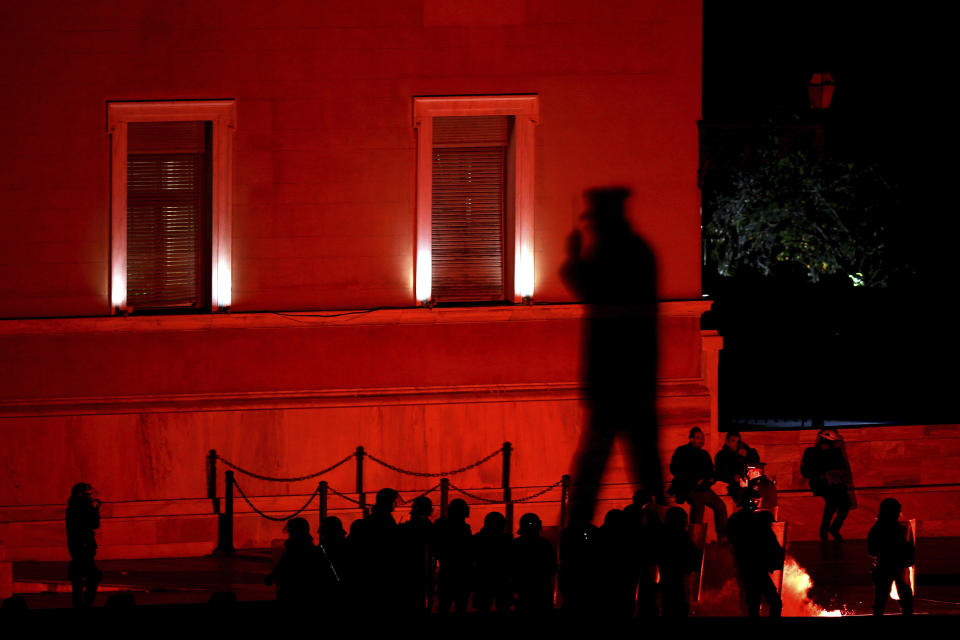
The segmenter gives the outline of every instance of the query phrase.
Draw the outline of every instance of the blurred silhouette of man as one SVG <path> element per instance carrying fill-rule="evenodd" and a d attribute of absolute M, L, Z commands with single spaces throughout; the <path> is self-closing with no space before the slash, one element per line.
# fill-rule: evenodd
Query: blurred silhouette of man
<path fill-rule="evenodd" d="M 882 616 L 891 588 L 895 582 L 902 614 L 913 615 L 913 595 L 907 574 L 907 569 L 914 564 L 915 548 L 907 533 L 906 527 L 899 522 L 901 504 L 893 498 L 885 498 L 880 505 L 877 520 L 869 532 L 867 540 L 869 554 L 875 558 L 872 576 L 875 587 L 875 597 L 873 607 L 873 616 Z"/>
<path fill-rule="evenodd" d="M 77 608 L 92 607 L 102 575 L 94 561 L 97 548 L 95 532 L 100 527 L 100 512 L 101 502 L 91 484 L 80 482 L 73 486 L 66 511 L 67 544 L 71 559 L 68 568 L 68 575 L 72 585 L 72 605 Z"/>
<path fill-rule="evenodd" d="M 654 402 L 657 358 L 655 269 L 653 256 L 647 245 L 631 228 L 625 216 L 624 205 L 630 191 L 623 188 L 592 189 L 586 193 L 588 209 L 582 217 L 582 226 L 571 233 L 567 242 L 567 259 L 561 270 L 562 278 L 587 307 L 584 325 L 582 368 L 586 406 L 588 417 L 574 461 L 571 527 L 583 529 L 593 519 L 599 487 L 615 438 L 619 436 L 625 441 L 634 482 L 651 490 L 658 502 L 663 502 L 663 483 L 657 443 L 657 422 Z"/>

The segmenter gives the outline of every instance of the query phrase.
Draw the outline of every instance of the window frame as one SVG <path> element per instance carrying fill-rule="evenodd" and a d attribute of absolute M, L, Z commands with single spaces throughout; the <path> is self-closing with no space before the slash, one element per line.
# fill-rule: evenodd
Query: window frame
<path fill-rule="evenodd" d="M 211 248 L 210 311 L 229 311 L 232 295 L 231 266 L 232 149 L 236 118 L 236 104 L 234 100 L 205 100 L 199 101 L 107 102 L 108 132 L 111 136 L 111 244 L 110 297 L 112 314 L 129 312 L 127 293 L 127 182 L 128 126 L 129 122 L 211 121 L 212 129 Z"/>
<path fill-rule="evenodd" d="M 507 195 L 508 225 L 512 216 L 512 228 L 503 228 L 506 235 L 513 238 L 512 247 L 505 247 L 504 264 L 506 284 L 505 295 L 512 298 L 515 303 L 533 300 L 534 287 L 534 127 L 539 121 L 538 95 L 520 95 L 458 96 L 431 96 L 415 97 L 413 107 L 413 124 L 417 132 L 416 219 L 416 247 L 414 273 L 415 295 L 418 306 L 429 306 L 432 302 L 432 176 L 433 118 L 441 116 L 490 116 L 501 115 L 514 116 L 513 132 L 508 151 L 508 165 L 512 164 L 513 171 L 507 182 L 513 184 Z"/>

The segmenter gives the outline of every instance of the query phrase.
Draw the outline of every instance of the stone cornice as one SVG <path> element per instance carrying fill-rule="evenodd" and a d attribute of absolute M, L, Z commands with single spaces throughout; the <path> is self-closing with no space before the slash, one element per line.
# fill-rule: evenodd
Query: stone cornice
<path fill-rule="evenodd" d="M 89 333 L 100 333 L 200 331 L 239 329 L 307 328 L 319 326 L 345 326 L 423 324 L 452 324 L 506 322 L 536 322 L 584 318 L 587 307 L 581 304 L 546 304 L 542 305 L 511 305 L 484 307 L 425 308 L 325 311 L 303 311 L 248 313 L 223 313 L 188 315 L 22 319 L 0 320 L 0 336 Z M 711 300 L 665 301 L 657 303 L 657 314 L 662 317 L 698 317 L 710 308 L 712 301 Z"/>

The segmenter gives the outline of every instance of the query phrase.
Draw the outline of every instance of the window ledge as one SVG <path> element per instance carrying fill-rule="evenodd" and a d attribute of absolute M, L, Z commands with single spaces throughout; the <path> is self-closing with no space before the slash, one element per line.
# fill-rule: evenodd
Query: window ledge
<path fill-rule="evenodd" d="M 586 306 L 578 303 L 558 304 L 475 307 L 414 308 L 346 311 L 305 311 L 211 314 L 180 316 L 134 316 L 0 320 L 0 335 L 91 333 L 169 331 L 197 331 L 227 329 L 264 329 L 290 327 L 383 325 L 404 324 L 447 324 L 565 320 L 583 318 L 586 312 Z M 708 300 L 664 301 L 658 303 L 658 314 L 667 317 L 698 317 L 709 309 L 712 303 Z"/>

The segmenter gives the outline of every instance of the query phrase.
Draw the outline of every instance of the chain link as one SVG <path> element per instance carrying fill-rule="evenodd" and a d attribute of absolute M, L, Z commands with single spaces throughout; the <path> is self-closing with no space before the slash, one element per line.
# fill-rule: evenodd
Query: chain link
<path fill-rule="evenodd" d="M 312 493 L 306 503 L 299 509 L 292 514 L 288 516 L 279 517 L 270 515 L 262 511 L 255 506 L 246 495 L 235 479 L 233 483 L 239 493 L 246 503 L 250 506 L 253 511 L 262 517 L 272 521 L 285 521 L 294 518 L 304 511 L 311 503 L 317 494 L 317 489 Z"/>
<path fill-rule="evenodd" d="M 478 501 L 490 504 L 502 504 L 505 502 L 501 499 L 491 499 L 480 496 L 472 493 L 466 490 L 460 488 L 450 483 L 449 487 L 454 490 L 468 497 Z"/>
<path fill-rule="evenodd" d="M 456 486 L 451 483 L 450 488 L 468 497 L 481 502 L 492 504 L 503 504 L 506 502 L 502 499 L 498 500 L 486 498 L 475 494 Z M 562 484 L 563 479 L 541 490 L 522 498 L 516 498 L 511 500 L 512 503 L 521 503 L 530 501 L 543 495 Z"/>
<path fill-rule="evenodd" d="M 311 479 L 327 473 L 337 468 L 345 463 L 356 455 L 352 453 L 343 459 L 324 469 L 315 473 L 297 477 L 286 478 L 266 476 L 249 471 L 238 466 L 219 455 L 216 457 L 227 466 L 241 473 L 254 478 L 266 481 L 279 482 L 296 482 Z"/>
<path fill-rule="evenodd" d="M 439 483 L 431 488 L 413 497 L 406 500 L 401 497 L 398 492 L 398 498 L 402 505 L 406 505 L 419 497 L 424 497 L 435 491 L 440 488 L 441 484 Z"/>
<path fill-rule="evenodd" d="M 525 497 L 511 500 L 515 503 L 520 503 L 530 501 L 545 494 L 546 493 L 562 484 L 563 480 L 561 480 L 539 491 Z"/>
<path fill-rule="evenodd" d="M 362 504 L 359 501 L 343 493 L 328 485 L 328 489 L 333 493 L 359 506 Z"/>
<path fill-rule="evenodd" d="M 373 461 L 389 469 L 402 474 L 420 477 L 444 477 L 459 474 L 479 466 L 487 462 L 502 453 L 502 449 L 498 449 L 481 459 L 469 465 L 456 469 L 437 473 L 411 471 L 388 463 L 368 453 L 364 455 Z"/>
<path fill-rule="evenodd" d="M 436 491 L 441 488 L 441 483 L 438 483 L 433 487 L 422 493 L 418 496 L 416 497 L 424 497 L 435 491 Z"/>

